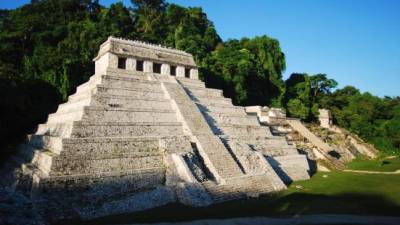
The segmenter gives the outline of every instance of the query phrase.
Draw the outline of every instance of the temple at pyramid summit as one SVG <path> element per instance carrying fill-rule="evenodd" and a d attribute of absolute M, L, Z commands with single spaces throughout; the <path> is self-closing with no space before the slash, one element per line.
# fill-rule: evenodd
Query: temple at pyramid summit
<path fill-rule="evenodd" d="M 70 96 L 67 102 L 60 105 L 55 113 L 49 115 L 46 123 L 39 125 L 35 134 L 29 135 L 28 140 L 21 148 L 28 160 L 22 167 L 23 174 L 15 186 L 29 195 L 38 211 L 46 218 L 53 220 L 61 218 L 72 218 L 89 219 L 144 210 L 176 202 L 195 207 L 241 198 L 256 197 L 263 194 L 284 190 L 287 182 L 309 178 L 309 165 L 305 155 L 299 154 L 295 146 L 289 144 L 284 136 L 273 136 L 269 126 L 260 124 L 257 115 L 246 113 L 244 107 L 234 106 L 229 98 L 225 98 L 221 90 L 207 88 L 198 76 L 198 68 L 191 54 L 173 49 L 141 42 L 111 37 L 101 45 L 95 61 L 95 73 L 89 81 L 77 87 L 76 93 Z"/>

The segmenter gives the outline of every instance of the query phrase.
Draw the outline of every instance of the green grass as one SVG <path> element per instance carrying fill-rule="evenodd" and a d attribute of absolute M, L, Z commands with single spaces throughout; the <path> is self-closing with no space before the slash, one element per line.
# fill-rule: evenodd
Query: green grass
<path fill-rule="evenodd" d="M 397 158 L 389 158 L 391 159 L 386 158 L 382 158 L 371 160 L 367 160 L 362 158 L 358 158 L 354 160 L 347 165 L 347 169 L 358 170 L 377 171 L 388 172 L 392 172 L 400 169 L 400 157 L 395 157 Z"/>
<path fill-rule="evenodd" d="M 91 221 L 86 221 L 81 224 L 110 224 L 142 222 L 183 221 L 214 218 L 229 218 L 263 216 L 288 216 L 304 214 L 316 214 L 320 213 L 335 214 L 382 215 L 398 216 L 400 211 L 400 175 L 370 174 L 364 174 L 345 172 L 321 172 L 314 175 L 311 180 L 294 182 L 288 189 L 279 193 L 269 195 L 256 199 L 239 200 L 223 203 L 202 208 L 193 208 L 177 204 L 171 204 L 158 208 L 136 213 L 107 217 Z M 73 221 L 74 224 L 79 224 L 79 221 Z M 67 220 L 65 224 L 69 224 L 72 222 Z"/>
<path fill-rule="evenodd" d="M 400 206 L 400 175 L 374 174 L 366 174 L 346 172 L 319 172 L 313 176 L 310 180 L 295 182 L 289 186 L 288 190 L 282 193 L 284 195 L 288 195 L 294 193 L 319 194 L 330 196 L 335 196 L 344 194 L 371 195 L 383 197 Z M 303 189 L 296 189 L 297 184 L 303 187 Z"/>

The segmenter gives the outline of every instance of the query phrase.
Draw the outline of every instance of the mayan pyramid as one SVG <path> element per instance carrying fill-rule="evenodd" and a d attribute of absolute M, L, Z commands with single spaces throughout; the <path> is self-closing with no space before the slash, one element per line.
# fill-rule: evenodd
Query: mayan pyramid
<path fill-rule="evenodd" d="M 79 86 L 74 94 L 69 97 L 67 102 L 60 105 L 55 113 L 49 115 L 46 123 L 39 125 L 36 133 L 29 136 L 22 148 L 29 162 L 22 165 L 23 173 L 18 186 L 29 193 L 39 211 L 48 218 L 81 218 L 86 219 L 147 209 L 175 202 L 193 206 L 203 206 L 224 201 L 258 195 L 286 189 L 285 181 L 307 179 L 309 167 L 305 156 L 299 154 L 294 146 L 288 144 L 284 137 L 273 136 L 268 126 L 261 126 L 256 115 L 247 115 L 243 107 L 234 106 L 230 99 L 224 97 L 221 90 L 206 88 L 204 83 L 198 79 L 198 70 L 191 54 L 150 44 L 110 37 L 101 47 L 95 60 L 95 73 L 89 81 Z"/>

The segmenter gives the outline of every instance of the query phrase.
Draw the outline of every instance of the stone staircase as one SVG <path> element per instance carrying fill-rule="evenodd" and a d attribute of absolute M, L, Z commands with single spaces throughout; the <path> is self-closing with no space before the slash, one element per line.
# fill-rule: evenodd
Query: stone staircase
<path fill-rule="evenodd" d="M 258 145 L 258 146 L 263 145 L 265 150 L 270 149 L 292 149 L 294 153 L 296 150 L 294 146 L 290 146 L 283 137 L 277 137 L 272 135 L 267 126 L 261 126 L 256 115 L 249 115 L 245 112 L 244 107 L 234 106 L 229 98 L 224 98 L 221 92 L 214 89 L 205 88 L 204 83 L 197 81 L 192 81 L 188 79 L 179 78 L 179 81 L 196 104 L 206 119 L 208 124 L 213 130 L 214 134 L 227 139 L 241 139 L 249 144 Z M 211 91 L 215 93 L 212 98 L 205 96 L 205 91 L 199 91 L 200 88 Z M 285 155 L 287 153 L 282 151 L 281 155 Z M 221 106 L 220 102 L 227 102 Z M 269 155 L 266 151 L 265 155 Z"/>
<path fill-rule="evenodd" d="M 196 105 L 190 98 L 179 84 L 175 83 L 164 83 L 164 89 L 166 92 L 174 102 L 173 104 L 176 106 L 179 116 L 190 134 L 195 137 L 201 157 L 203 158 L 207 166 L 211 171 L 218 182 L 224 183 L 227 178 L 244 175 L 243 173 L 229 152 L 225 147 L 219 138 L 214 136 L 207 123 Z M 190 81 L 196 84 L 200 84 L 202 81 Z"/>
<path fill-rule="evenodd" d="M 287 122 L 292 128 L 298 132 L 304 137 L 314 144 L 317 147 L 323 151 L 327 153 L 333 150 L 333 148 L 319 138 L 307 129 L 299 120 L 293 119 L 288 119 Z"/>
<path fill-rule="evenodd" d="M 274 164 L 276 172 L 286 171 L 286 176 L 291 177 L 296 180 L 309 178 L 308 169 L 309 171 L 307 160 L 305 156 L 300 156 L 295 146 L 289 145 L 285 138 L 272 135 L 269 128 L 260 124 L 256 115 L 247 114 L 244 107 L 234 106 L 230 99 L 223 97 L 222 92 L 218 90 L 206 88 L 203 82 L 182 78 L 178 78 L 179 82 L 185 90 L 189 97 L 194 101 L 213 131 L 214 135 L 219 136 L 229 150 L 230 148 L 233 157 L 240 161 L 239 156 L 235 155 L 241 153 L 235 153 L 234 149 L 239 147 L 236 143 L 240 143 L 243 152 L 260 152 L 266 157 L 276 157 L 279 162 Z M 242 164 L 253 164 L 253 162 L 245 162 L 242 159 L 241 166 L 243 168 L 247 166 Z M 303 165 L 296 170 L 292 170 L 297 165 Z M 296 158 L 297 162 L 292 159 Z M 234 146 L 230 146 L 232 142 Z"/>
<path fill-rule="evenodd" d="M 332 151 L 334 151 L 334 148 L 333 148 L 314 134 L 303 125 L 300 120 L 294 119 L 287 119 L 287 124 L 302 136 L 312 143 L 315 146 L 320 150 L 320 154 L 327 160 L 325 162 L 331 167 L 335 169 L 341 170 L 345 169 L 345 164 L 334 157 L 329 154 Z"/>

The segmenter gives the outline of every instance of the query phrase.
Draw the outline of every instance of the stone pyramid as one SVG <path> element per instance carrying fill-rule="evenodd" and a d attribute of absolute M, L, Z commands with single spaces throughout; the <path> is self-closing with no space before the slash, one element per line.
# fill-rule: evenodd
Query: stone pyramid
<path fill-rule="evenodd" d="M 29 161 L 23 165 L 23 172 L 18 187 L 27 192 L 42 215 L 51 220 L 70 218 L 86 219 L 147 209 L 174 202 L 195 206 L 203 206 L 219 202 L 282 190 L 286 188 L 285 181 L 307 179 L 309 167 L 305 155 L 299 155 L 295 147 L 287 143 L 285 137 L 273 136 L 267 126 L 261 126 L 256 116 L 246 114 L 244 108 L 232 105 L 231 99 L 224 98 L 221 90 L 206 88 L 204 83 L 198 79 L 197 67 L 191 54 L 180 51 L 140 42 L 110 37 L 101 47 L 95 62 L 95 73 L 89 81 L 79 86 L 75 94 L 71 95 L 66 103 L 60 105 L 55 113 L 49 115 L 46 123 L 39 125 L 36 133 L 28 137 L 28 142 L 21 147 Z"/>

